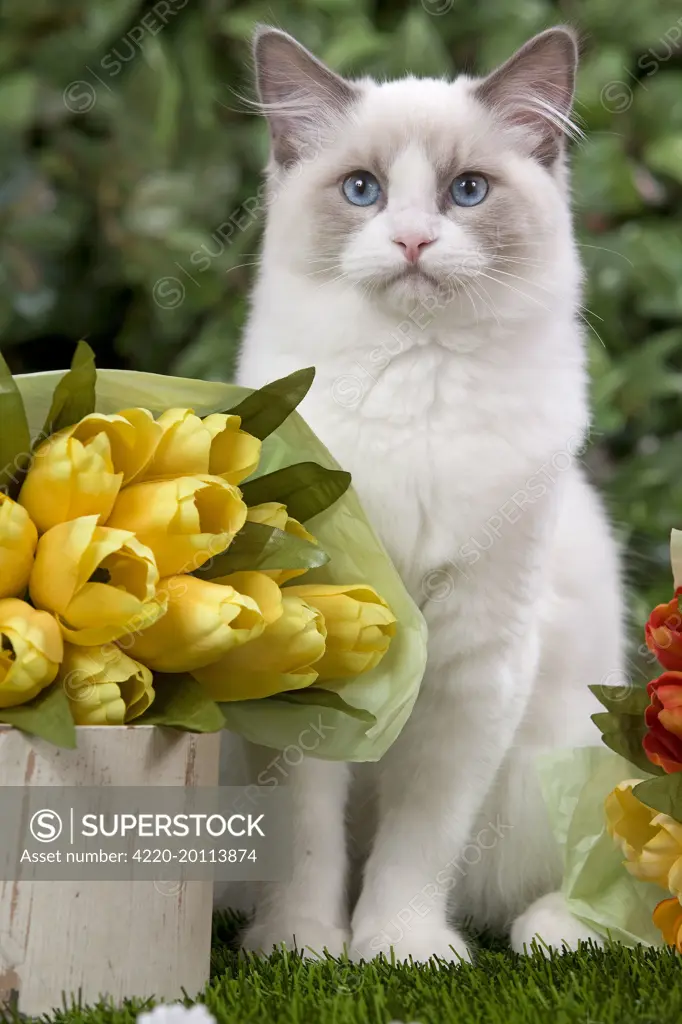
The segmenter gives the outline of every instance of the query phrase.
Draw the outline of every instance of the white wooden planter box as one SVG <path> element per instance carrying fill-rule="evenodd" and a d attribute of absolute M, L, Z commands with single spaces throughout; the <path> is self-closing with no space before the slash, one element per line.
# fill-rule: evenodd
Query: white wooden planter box
<path fill-rule="evenodd" d="M 209 978 L 212 900 L 212 882 L 194 881 L 182 884 L 145 882 L 0 882 L 0 1008 L 17 991 L 19 1011 L 36 1016 L 63 1005 L 63 994 L 91 1004 L 103 995 L 117 1002 L 132 996 L 170 1000 L 196 994 Z M 214 786 L 218 784 L 220 733 L 200 735 L 149 726 L 127 727 L 78 727 L 78 750 L 66 751 L 0 724 L 0 786 Z"/>

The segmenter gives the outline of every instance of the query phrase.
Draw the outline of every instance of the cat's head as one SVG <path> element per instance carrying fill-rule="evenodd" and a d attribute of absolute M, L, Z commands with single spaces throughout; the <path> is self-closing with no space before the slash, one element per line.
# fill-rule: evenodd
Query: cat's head
<path fill-rule="evenodd" d="M 386 83 L 346 80 L 330 70 L 286 33 L 264 27 L 255 34 L 255 61 L 261 106 L 268 119 L 272 138 L 268 242 L 290 269 L 320 283 L 335 280 L 363 291 L 370 299 L 402 310 L 444 288 L 474 296 L 494 312 L 499 300 L 519 303 L 525 282 L 542 289 L 546 278 L 577 279 L 563 159 L 565 137 L 578 132 L 570 118 L 578 53 L 573 31 L 559 26 L 535 37 L 499 68 L 483 79 L 461 76 L 454 81 L 410 77 Z"/>

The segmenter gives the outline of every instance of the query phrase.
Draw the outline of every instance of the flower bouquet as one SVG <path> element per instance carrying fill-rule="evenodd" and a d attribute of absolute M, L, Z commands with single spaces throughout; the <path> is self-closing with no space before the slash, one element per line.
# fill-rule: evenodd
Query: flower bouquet
<path fill-rule="evenodd" d="M 377 760 L 399 733 L 414 703 L 425 664 L 425 626 L 349 487 L 350 475 L 342 471 L 294 410 L 312 383 L 314 370 L 303 370 L 252 393 L 236 386 L 122 371 L 96 371 L 92 350 L 81 341 L 69 372 L 12 376 L 0 362 L 0 721 L 68 748 L 76 745 L 75 725 L 162 725 L 198 732 L 232 729 L 263 745 L 283 748 L 320 715 L 315 757 L 350 760 Z"/>
<path fill-rule="evenodd" d="M 672 530 L 671 557 L 676 590 L 671 601 L 653 609 L 645 629 L 646 646 L 665 671 L 646 686 L 590 686 L 605 710 L 592 716 L 606 747 L 560 752 L 544 758 L 541 768 L 545 800 L 565 856 L 564 893 L 574 913 L 599 933 L 628 944 L 672 945 L 682 952 L 682 611 L 682 531 Z"/>
<path fill-rule="evenodd" d="M 197 787 L 217 785 L 220 731 L 226 728 L 262 745 L 338 760 L 377 760 L 400 733 L 416 698 L 426 659 L 426 627 L 350 488 L 350 476 L 338 466 L 295 410 L 313 381 L 314 370 L 303 370 L 254 392 L 236 386 L 123 371 L 96 371 L 92 350 L 80 343 L 69 371 L 12 377 L 0 356 L 0 786 Z M 169 884 L 64 881 L 55 886 L 22 879 L 0 882 L 0 1004 L 18 994 L 19 1010 L 35 1017 L 53 1008 L 66 990 L 94 1003 L 100 995 L 178 998 L 200 989 L 208 980 L 213 892 L 211 880 Z M 67 942 L 44 943 L 57 919 Z M 111 957 L 111 949 L 126 949 L 126 957 Z"/>

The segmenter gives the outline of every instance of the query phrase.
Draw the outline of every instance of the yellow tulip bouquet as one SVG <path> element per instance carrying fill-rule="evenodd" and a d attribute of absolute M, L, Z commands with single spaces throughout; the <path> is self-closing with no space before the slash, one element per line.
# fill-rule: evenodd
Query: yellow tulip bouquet
<path fill-rule="evenodd" d="M 348 760 L 376 760 L 397 736 L 414 703 L 425 664 L 425 626 L 349 487 L 350 481 L 294 410 L 311 385 L 315 370 L 303 370 L 254 392 L 228 385 L 122 371 L 96 371 L 92 350 L 81 341 L 69 372 L 12 376 L 0 356 L 0 721 L 68 747 L 76 744 L 75 725 L 153 724 L 197 731 L 234 730 L 259 743 L 283 749 L 312 727 L 316 735 L 314 756 Z"/>

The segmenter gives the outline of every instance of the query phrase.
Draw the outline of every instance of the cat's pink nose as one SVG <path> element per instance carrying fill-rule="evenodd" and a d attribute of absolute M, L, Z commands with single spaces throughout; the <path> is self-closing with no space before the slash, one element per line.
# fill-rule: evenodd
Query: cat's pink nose
<path fill-rule="evenodd" d="M 410 263 L 416 263 L 425 248 L 435 240 L 434 238 L 429 238 L 420 233 L 410 234 L 406 233 L 393 239 L 394 243 L 402 247 L 404 251 L 405 258 Z"/>

